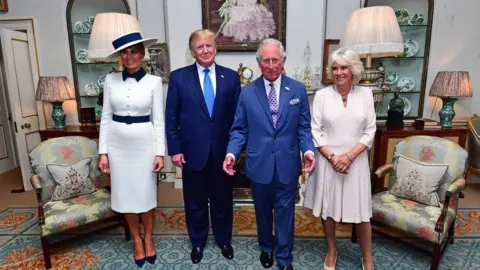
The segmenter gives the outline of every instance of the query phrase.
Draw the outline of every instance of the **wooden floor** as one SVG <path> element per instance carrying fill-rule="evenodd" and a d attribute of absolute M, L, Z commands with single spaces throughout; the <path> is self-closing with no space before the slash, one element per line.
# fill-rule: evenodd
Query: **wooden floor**
<path fill-rule="evenodd" d="M 11 190 L 21 185 L 21 175 L 19 169 L 15 169 L 0 175 L 0 209 L 1 209 L 11 206 L 36 206 L 36 196 L 34 190 L 20 193 L 11 193 Z M 181 189 L 175 189 L 173 183 L 160 183 L 158 186 L 158 190 L 157 194 L 159 206 L 179 206 L 183 205 L 183 193 Z M 467 184 L 467 187 L 464 192 L 465 196 L 465 199 L 460 200 L 460 207 L 480 207 L 480 184 Z"/>

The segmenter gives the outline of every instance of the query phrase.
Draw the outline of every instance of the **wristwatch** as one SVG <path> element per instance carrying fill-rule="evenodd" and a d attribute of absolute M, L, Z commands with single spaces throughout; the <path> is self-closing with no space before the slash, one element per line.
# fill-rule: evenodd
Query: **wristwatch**
<path fill-rule="evenodd" d="M 333 156 L 335 156 L 334 152 L 333 154 L 332 152 L 327 158 L 327 160 L 331 161 L 329 160 L 331 160 Z"/>

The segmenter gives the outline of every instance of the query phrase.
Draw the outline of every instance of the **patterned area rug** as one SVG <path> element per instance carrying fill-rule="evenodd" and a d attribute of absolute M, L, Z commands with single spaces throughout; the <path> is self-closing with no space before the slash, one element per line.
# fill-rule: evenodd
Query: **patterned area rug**
<path fill-rule="evenodd" d="M 155 230 L 155 242 L 159 257 L 155 265 L 146 264 L 143 269 L 263 269 L 258 259 L 259 249 L 256 237 L 255 215 L 252 207 L 235 208 L 234 218 L 234 240 L 232 244 L 235 250 L 235 259 L 231 261 L 225 260 L 211 238 L 205 250 L 205 257 L 199 265 L 193 265 L 189 258 L 190 245 L 185 229 L 185 216 L 182 208 L 160 207 L 156 211 L 158 221 Z M 0 269 L 44 269 L 44 264 L 37 224 L 36 208 L 21 208 L 13 207 L 0 211 Z M 55 251 L 52 256 L 53 269 L 136 269 L 132 258 L 132 241 L 126 243 L 122 230 L 118 229 L 103 235 L 96 236 Z M 460 209 L 457 219 L 455 233 L 458 239 L 448 249 L 441 262 L 441 269 L 480 269 L 480 209 Z M 294 247 L 294 269 L 321 269 L 325 255 L 326 247 L 320 222 L 317 218 L 312 217 L 308 209 L 296 208 L 296 239 Z M 373 252 L 376 269 L 429 269 L 430 255 L 419 253 L 392 240 L 374 236 Z M 361 251 L 359 245 L 350 242 L 350 225 L 342 225 L 337 228 L 338 242 L 339 255 L 336 269 L 361 269 Z M 413 238 L 411 241 L 420 242 Z"/>

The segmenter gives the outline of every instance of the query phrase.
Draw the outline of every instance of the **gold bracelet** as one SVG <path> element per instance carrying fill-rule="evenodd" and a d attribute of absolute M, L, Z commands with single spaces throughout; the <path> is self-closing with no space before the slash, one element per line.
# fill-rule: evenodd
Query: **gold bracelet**
<path fill-rule="evenodd" d="M 347 154 L 349 153 L 345 153 L 345 154 L 351 163 L 352 161 L 353 163 L 353 159 Z"/>

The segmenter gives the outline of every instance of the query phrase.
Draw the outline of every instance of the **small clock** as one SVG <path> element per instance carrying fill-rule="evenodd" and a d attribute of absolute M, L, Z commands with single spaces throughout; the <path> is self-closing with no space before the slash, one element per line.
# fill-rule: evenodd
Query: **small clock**
<path fill-rule="evenodd" d="M 240 82 L 242 86 L 247 84 L 251 82 L 251 80 L 253 77 L 253 72 L 250 68 L 246 67 L 244 67 L 242 63 L 239 64 L 239 68 L 237 71 L 240 77 Z"/>

